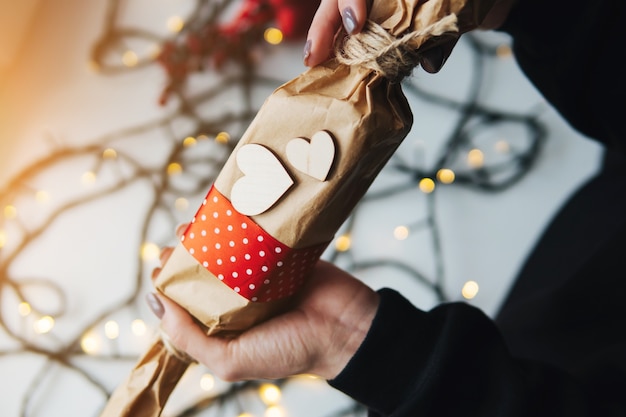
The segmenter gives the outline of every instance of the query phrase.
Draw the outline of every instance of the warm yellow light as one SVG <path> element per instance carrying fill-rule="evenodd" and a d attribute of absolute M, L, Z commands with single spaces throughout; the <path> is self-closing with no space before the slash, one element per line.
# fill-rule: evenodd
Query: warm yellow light
<path fill-rule="evenodd" d="M 170 17 L 169 17 L 166 24 L 169 31 L 173 33 L 177 33 L 181 31 L 183 28 L 185 23 L 183 19 L 179 16 L 172 16 Z"/>
<path fill-rule="evenodd" d="M 168 175 L 177 175 L 181 173 L 182 173 L 182 168 L 181 164 L 177 163 L 178 162 L 173 162 L 168 165 L 167 170 Z"/>
<path fill-rule="evenodd" d="M 131 325 L 131 329 L 134 335 L 137 336 L 142 336 L 146 333 L 147 327 L 144 321 L 140 319 L 136 319 L 132 321 Z"/>
<path fill-rule="evenodd" d="M 473 168 L 479 168 L 483 166 L 484 164 L 484 156 L 483 152 L 478 149 L 473 149 L 468 153 L 467 162 L 468 160 L 468 165 Z"/>
<path fill-rule="evenodd" d="M 496 55 L 500 58 L 508 58 L 512 56 L 512 50 L 510 46 L 506 44 L 502 44 L 497 47 L 496 51 Z"/>
<path fill-rule="evenodd" d="M 29 303 L 25 301 L 23 301 L 19 303 L 18 308 L 18 313 L 23 317 L 25 317 L 29 315 L 32 311 L 32 309 Z"/>
<path fill-rule="evenodd" d="M 8 205 L 4 207 L 4 217 L 7 219 L 15 219 L 17 216 L 17 209 L 15 206 L 11 205 Z"/>
<path fill-rule="evenodd" d="M 140 251 L 142 261 L 150 261 L 158 259 L 160 254 L 160 250 L 159 246 L 154 243 L 148 242 L 144 242 Z"/>
<path fill-rule="evenodd" d="M 215 386 L 215 379 L 213 375 L 207 373 L 202 375 L 200 381 L 200 386 L 202 390 L 207 391 L 211 391 Z"/>
<path fill-rule="evenodd" d="M 282 417 L 286 414 L 283 408 L 279 406 L 275 405 L 274 405 L 267 408 L 264 414 L 264 417 Z"/>
<path fill-rule="evenodd" d="M 405 226 L 397 226 L 394 230 L 394 237 L 398 240 L 405 240 L 409 235 L 409 228 Z"/>
<path fill-rule="evenodd" d="M 267 28 L 264 33 L 264 37 L 265 41 L 273 45 L 277 45 L 281 43 L 283 40 L 283 32 L 276 28 Z"/>
<path fill-rule="evenodd" d="M 0 229 L 0 249 L 4 247 L 6 245 L 8 238 L 6 233 L 4 230 Z"/>
<path fill-rule="evenodd" d="M 501 140 L 500 140 L 495 143 L 495 147 L 496 151 L 500 153 L 505 154 L 510 152 L 510 146 L 509 142 L 503 139 Z"/>
<path fill-rule="evenodd" d="M 199 141 L 208 140 L 209 138 L 208 136 L 204 134 L 201 134 L 197 136 L 197 140 Z"/>
<path fill-rule="evenodd" d="M 221 132 L 217 134 L 215 138 L 215 141 L 219 143 L 224 144 L 228 143 L 230 140 L 230 134 L 229 134 L 226 132 Z"/>
<path fill-rule="evenodd" d="M 449 184 L 455 181 L 455 173 L 451 169 L 441 168 L 437 173 L 437 180 L 442 183 L 445 184 Z"/>
<path fill-rule="evenodd" d="M 424 193 L 428 194 L 433 192 L 435 188 L 435 182 L 430 178 L 424 178 L 420 180 L 419 185 L 419 189 Z"/>
<path fill-rule="evenodd" d="M 467 281 L 463 286 L 462 290 L 461 291 L 463 297 L 467 299 L 473 299 L 477 294 L 479 290 L 479 288 L 478 284 L 474 281 Z"/>
<path fill-rule="evenodd" d="M 125 66 L 129 67 L 133 67 L 137 65 L 139 61 L 139 59 L 137 55 L 134 51 L 130 50 L 127 50 L 122 56 L 122 62 Z"/>
<path fill-rule="evenodd" d="M 281 391 L 279 387 L 274 384 L 268 383 L 263 383 L 259 388 L 259 394 L 261 399 L 265 404 L 269 405 L 273 405 L 277 404 L 280 400 L 281 396 Z"/>
<path fill-rule="evenodd" d="M 91 355 L 96 353 L 100 350 L 101 346 L 101 341 L 95 334 L 91 333 L 86 333 L 81 339 L 81 348 L 86 354 Z"/>
<path fill-rule="evenodd" d="M 96 179 L 96 175 L 95 173 L 91 171 L 88 171 L 82 174 L 81 180 L 83 184 L 88 185 L 95 183 Z"/>
<path fill-rule="evenodd" d="M 189 207 L 189 203 L 187 199 L 180 197 L 182 198 L 177 198 L 175 201 L 175 208 L 179 211 L 186 211 L 188 208 Z"/>
<path fill-rule="evenodd" d="M 39 203 L 43 204 L 49 201 L 50 198 L 49 193 L 43 190 L 40 190 L 36 192 L 35 197 L 36 201 Z"/>
<path fill-rule="evenodd" d="M 42 317 L 35 321 L 33 325 L 34 327 L 34 331 L 39 334 L 44 334 L 50 332 L 54 326 L 55 322 L 53 317 L 49 316 L 42 316 Z"/>
<path fill-rule="evenodd" d="M 104 150 L 102 156 L 105 159 L 116 159 L 117 157 L 117 153 L 115 149 L 111 148 L 108 148 Z"/>
<path fill-rule="evenodd" d="M 105 322 L 104 329 L 104 331 L 107 338 L 113 340 L 118 338 L 119 336 L 119 326 L 117 322 L 112 320 Z"/>
<path fill-rule="evenodd" d="M 190 137 L 186 137 L 183 141 L 183 146 L 186 147 L 191 147 L 195 145 L 196 145 L 197 141 L 196 138 L 189 136 Z"/>
<path fill-rule="evenodd" d="M 344 252 L 349 250 L 351 246 L 351 239 L 349 235 L 345 234 L 338 237 L 335 242 L 335 249 L 341 252 Z"/>

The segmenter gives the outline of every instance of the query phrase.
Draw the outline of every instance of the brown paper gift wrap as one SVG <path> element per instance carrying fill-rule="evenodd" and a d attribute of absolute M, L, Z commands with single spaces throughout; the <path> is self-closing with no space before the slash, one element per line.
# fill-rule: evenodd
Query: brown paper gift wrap
<path fill-rule="evenodd" d="M 421 6 L 418 1 L 374 1 L 369 18 L 385 31 L 373 40 L 364 39 L 350 57 L 352 36 L 343 48 L 343 55 L 307 71 L 276 89 L 268 98 L 223 167 L 207 197 L 154 284 L 158 290 L 185 308 L 211 334 L 233 335 L 278 313 L 304 281 L 307 273 L 412 127 L 413 117 L 398 79 L 390 82 L 385 68 L 404 77 L 417 63 L 419 48 L 429 48 L 446 36 L 458 36 L 458 27 L 463 32 L 477 27 L 495 0 L 429 0 Z M 184 371 L 186 363 L 158 341 L 140 361 L 127 380 L 114 393 L 101 417 L 147 417 L 160 415 L 164 403 Z M 295 287 L 270 296 L 264 295 L 265 286 L 290 277 L 291 273 L 280 276 L 282 265 L 290 264 L 294 257 L 311 252 L 315 255 L 308 262 Z M 363 57 L 384 47 L 373 47 L 367 42 L 394 42 L 391 57 Z M 259 253 L 273 251 L 274 245 L 267 246 L 268 238 L 281 245 L 281 254 L 266 265 L 259 261 Z M 257 232 L 247 235 L 240 229 L 243 220 L 264 236 L 264 245 L 256 242 Z M 247 253 L 257 257 L 251 276 L 246 276 Z M 223 204 L 215 217 L 210 205 L 215 197 Z M 235 249 L 224 247 L 231 241 L 225 234 L 236 233 Z M 404 56 L 392 56 L 398 49 L 408 51 L 408 65 Z M 225 218 L 228 209 L 237 221 Z"/>

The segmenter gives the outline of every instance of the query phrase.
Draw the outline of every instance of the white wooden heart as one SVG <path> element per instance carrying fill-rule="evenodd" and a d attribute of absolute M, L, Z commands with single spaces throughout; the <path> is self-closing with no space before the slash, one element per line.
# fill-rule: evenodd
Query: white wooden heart
<path fill-rule="evenodd" d="M 294 138 L 287 143 L 286 150 L 287 159 L 298 170 L 320 181 L 325 181 L 327 177 L 335 157 L 335 145 L 332 136 L 326 131 L 318 131 L 312 137 L 310 142 L 304 138 Z"/>
<path fill-rule="evenodd" d="M 236 158 L 237 165 L 245 175 L 236 181 L 231 190 L 231 203 L 238 212 L 250 216 L 260 214 L 266 211 L 294 184 L 292 179 L 276 156 L 267 148 L 259 144 L 246 144 L 237 151 Z"/>

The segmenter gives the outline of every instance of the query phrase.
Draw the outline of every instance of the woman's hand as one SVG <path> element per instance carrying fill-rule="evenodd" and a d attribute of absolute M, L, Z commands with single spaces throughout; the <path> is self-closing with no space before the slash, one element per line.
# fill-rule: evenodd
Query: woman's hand
<path fill-rule="evenodd" d="M 234 338 L 206 335 L 187 312 L 171 300 L 161 294 L 148 294 L 148 303 L 157 316 L 161 317 L 161 327 L 176 348 L 185 352 L 206 366 L 219 377 L 226 381 L 267 378 L 272 379 L 307 373 L 330 379 L 337 376 L 357 350 L 368 332 L 379 303 L 378 294 L 354 277 L 325 261 L 319 261 L 306 285 L 302 290 L 291 310 L 253 327 Z M 162 251 L 161 262 L 166 262 L 171 252 L 171 247 Z M 155 269 L 153 276 L 157 276 L 160 269 Z"/>
<path fill-rule="evenodd" d="M 316 66 L 329 58 L 334 44 L 335 37 L 342 24 L 347 34 L 354 34 L 360 32 L 364 25 L 368 15 L 367 0 L 321 0 L 320 5 L 312 21 L 308 34 L 304 50 L 304 64 L 310 67 Z M 457 38 L 425 51 L 420 63 L 424 70 L 430 73 L 435 73 L 439 72 L 447 60 L 458 40 Z M 496 0 L 494 5 L 481 24 L 480 30 L 496 29 L 503 24 L 515 0 Z"/>

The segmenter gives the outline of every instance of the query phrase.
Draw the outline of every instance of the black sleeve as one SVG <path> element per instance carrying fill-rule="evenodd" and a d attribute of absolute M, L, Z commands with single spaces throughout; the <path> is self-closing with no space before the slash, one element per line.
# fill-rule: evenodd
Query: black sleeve
<path fill-rule="evenodd" d="M 587 394 L 577 382 L 566 374 L 547 365 L 514 359 L 509 353 L 494 323 L 479 310 L 462 302 L 443 304 L 428 312 L 420 311 L 394 290 L 384 289 L 379 291 L 381 304 L 365 341 L 344 370 L 329 384 L 369 407 L 371 416 L 415 417 L 420 416 L 506 417 L 607 416 L 624 414 L 612 414 Z"/>
<path fill-rule="evenodd" d="M 543 95 L 573 127 L 585 135 L 626 154 L 626 125 L 623 121 L 626 110 L 626 66 L 624 56 L 626 41 L 626 2 L 622 0 L 518 0 L 502 30 L 512 35 L 514 53 L 521 69 Z"/>

